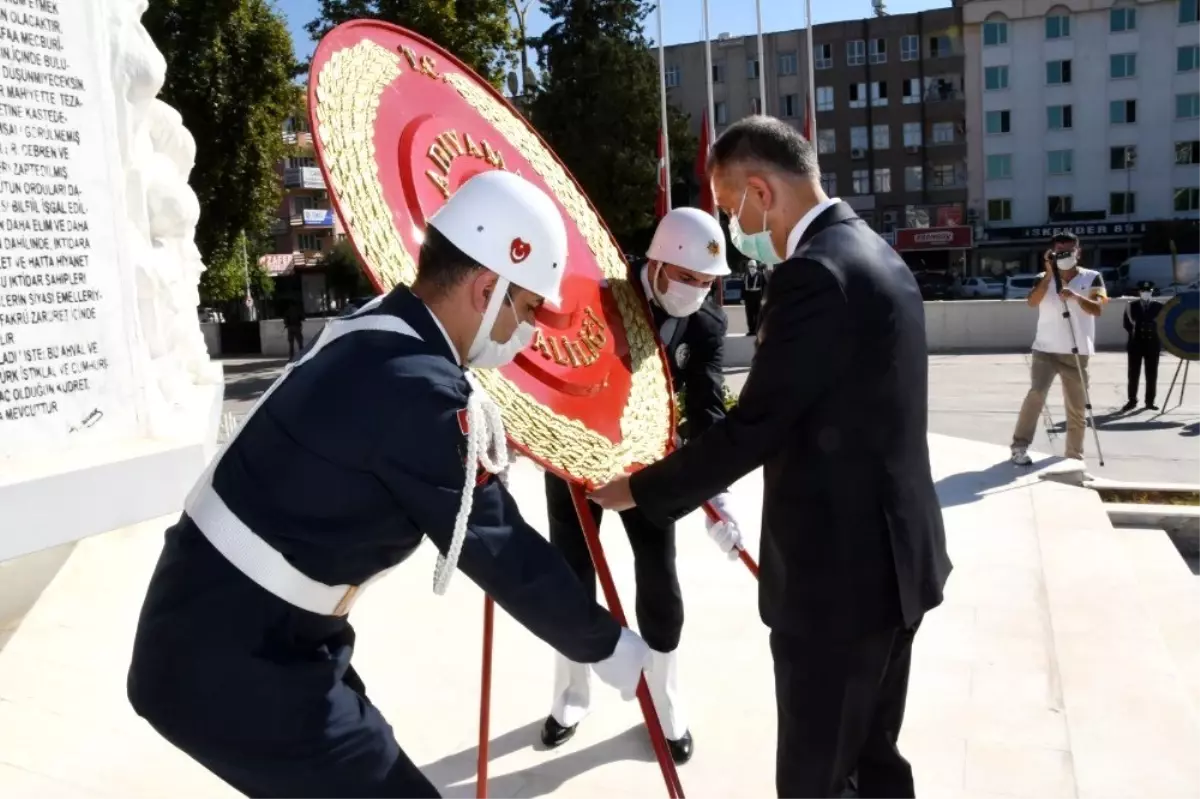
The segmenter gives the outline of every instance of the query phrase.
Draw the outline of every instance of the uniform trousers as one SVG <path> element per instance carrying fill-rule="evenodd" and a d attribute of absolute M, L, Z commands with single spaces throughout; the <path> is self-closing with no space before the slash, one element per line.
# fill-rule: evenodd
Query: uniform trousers
<path fill-rule="evenodd" d="M 679 646 L 684 617 L 683 602 L 675 564 L 675 537 L 674 524 L 663 527 L 652 522 L 637 508 L 620 513 L 634 556 L 636 592 L 635 612 L 640 634 L 650 648 L 660 652 L 672 652 Z M 596 580 L 595 571 L 571 496 L 569 483 L 547 471 L 545 478 L 548 507 L 550 541 L 558 547 L 592 599 L 596 594 Z M 589 510 L 599 529 L 603 510 L 597 504 L 588 501 Z"/>
<path fill-rule="evenodd" d="M 1130 402 L 1136 402 L 1139 382 L 1144 362 L 1146 383 L 1145 388 L 1145 400 L 1147 405 L 1154 404 L 1156 396 L 1157 376 L 1161 350 L 1157 347 L 1143 347 L 1131 344 L 1127 348 L 1128 372 L 1128 398 Z"/>
<path fill-rule="evenodd" d="M 910 628 L 893 628 L 859 637 L 846 638 L 825 633 L 797 634 L 772 631 L 770 639 L 775 675 L 778 722 L 776 782 L 779 797 L 836 797 L 842 795 L 851 777 L 856 778 L 859 797 L 914 797 L 912 768 L 896 747 L 904 714 L 911 661 L 911 649 L 917 625 Z"/>

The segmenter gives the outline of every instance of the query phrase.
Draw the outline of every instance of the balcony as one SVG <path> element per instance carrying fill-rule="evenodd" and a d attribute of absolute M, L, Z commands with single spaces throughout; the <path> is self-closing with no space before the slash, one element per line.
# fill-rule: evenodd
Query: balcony
<path fill-rule="evenodd" d="M 282 135 L 284 142 L 290 145 L 293 145 L 302 150 L 311 150 L 313 145 L 312 134 L 306 131 L 301 132 L 291 131 L 285 131 Z"/>
<path fill-rule="evenodd" d="M 321 260 L 324 254 L 322 251 L 298 251 L 293 253 L 292 258 L 293 266 L 297 268 L 316 266 Z"/>
<path fill-rule="evenodd" d="M 320 169 L 315 167 L 299 167 L 285 168 L 283 174 L 284 188 L 296 188 L 322 190 L 327 188 Z"/>
<path fill-rule="evenodd" d="M 290 218 L 290 227 L 317 228 L 332 228 L 334 224 L 334 211 L 330 209 L 304 209 L 300 213 L 294 214 Z"/>

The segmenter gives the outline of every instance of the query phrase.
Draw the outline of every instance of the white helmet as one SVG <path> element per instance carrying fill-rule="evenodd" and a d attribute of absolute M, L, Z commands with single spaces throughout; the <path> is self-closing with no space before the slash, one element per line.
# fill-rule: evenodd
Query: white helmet
<path fill-rule="evenodd" d="M 461 185 L 429 220 L 429 224 L 472 259 L 513 284 L 537 294 L 556 306 L 560 303 L 560 288 L 566 268 L 567 248 L 567 232 L 561 215 L 554 201 L 545 193 L 524 178 L 502 170 L 492 170 L 474 176 Z"/>
<path fill-rule="evenodd" d="M 713 216 L 697 208 L 681 207 L 672 210 L 665 215 L 658 225 L 647 253 L 648 258 L 706 275 L 721 276 L 730 275 L 730 270 L 726 261 L 725 235 L 719 223 Z"/>

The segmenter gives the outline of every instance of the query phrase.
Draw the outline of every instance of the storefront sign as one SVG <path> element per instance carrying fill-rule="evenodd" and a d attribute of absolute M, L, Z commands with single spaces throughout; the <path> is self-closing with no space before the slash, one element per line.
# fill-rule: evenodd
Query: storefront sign
<path fill-rule="evenodd" d="M 937 219 L 938 227 L 950 227 L 961 226 L 963 223 L 963 211 L 960 205 L 955 204 L 948 206 L 941 206 L 937 208 Z"/>
<path fill-rule="evenodd" d="M 305 225 L 312 226 L 333 226 L 333 209 L 303 209 L 303 221 Z"/>
<path fill-rule="evenodd" d="M 989 228 L 988 237 L 994 239 L 1021 240 L 1043 240 L 1048 239 L 1058 233 L 1067 232 L 1081 238 L 1123 235 L 1139 235 L 1147 230 L 1147 222 L 1086 222 L 1084 223 L 1062 223 L 1054 225 L 998 228 Z"/>
<path fill-rule="evenodd" d="M 259 260 L 259 265 L 268 275 L 277 276 L 288 274 L 291 272 L 293 265 L 293 256 L 290 252 L 283 254 L 269 254 L 261 256 Z"/>
<path fill-rule="evenodd" d="M 968 226 L 952 226 L 933 228 L 907 228 L 896 231 L 895 250 L 900 251 L 968 249 L 972 248 L 972 228 Z"/>

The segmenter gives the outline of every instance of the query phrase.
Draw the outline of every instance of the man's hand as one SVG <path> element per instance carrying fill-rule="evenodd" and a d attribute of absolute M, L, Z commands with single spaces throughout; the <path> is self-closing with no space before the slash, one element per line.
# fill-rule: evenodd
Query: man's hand
<path fill-rule="evenodd" d="M 628 476 L 621 476 L 592 492 L 589 496 L 591 500 L 605 509 L 621 512 L 633 508 L 636 504 L 632 495 L 629 478 Z"/>
<path fill-rule="evenodd" d="M 1059 294 L 1061 300 L 1066 301 L 1073 299 L 1077 301 L 1083 298 L 1078 292 L 1070 288 L 1064 288 Z"/>

